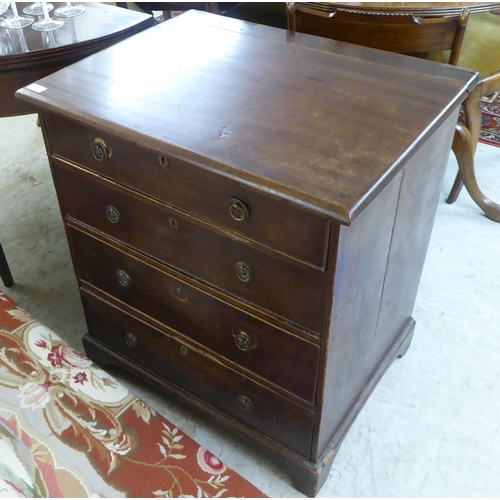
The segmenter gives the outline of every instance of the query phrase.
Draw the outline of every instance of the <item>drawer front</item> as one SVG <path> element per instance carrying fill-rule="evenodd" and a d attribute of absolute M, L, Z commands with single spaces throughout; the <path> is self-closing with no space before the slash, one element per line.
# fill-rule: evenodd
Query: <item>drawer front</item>
<path fill-rule="evenodd" d="M 54 165 L 61 201 L 66 215 L 78 220 L 178 269 L 300 325 L 315 332 L 320 331 L 325 289 L 325 275 L 319 272 L 298 267 L 233 240 L 197 224 L 194 220 L 155 202 L 81 170 Z"/>
<path fill-rule="evenodd" d="M 144 313 L 275 384 L 310 402 L 314 402 L 320 350 L 319 346 L 289 334 L 235 308 L 172 276 L 165 272 L 74 228 L 68 225 L 68 235 L 78 277 Z"/>
<path fill-rule="evenodd" d="M 324 270 L 328 230 L 329 224 L 326 219 L 301 209 L 286 201 L 273 199 L 258 192 L 172 155 L 166 157 L 168 165 L 164 166 L 160 163 L 158 153 L 144 149 L 110 135 L 101 133 L 51 114 L 46 116 L 52 153 L 79 164 L 115 181 L 208 221 L 215 223 L 290 256 Z M 111 156 L 106 162 L 94 159 L 93 146 L 96 137 L 100 138 L 111 151 Z M 239 204 L 243 200 L 249 212 L 246 216 L 245 209 Z M 229 210 L 233 202 L 233 213 L 239 220 L 235 220 Z"/>
<path fill-rule="evenodd" d="M 275 393 L 217 362 L 212 358 L 153 328 L 112 306 L 83 291 L 82 298 L 90 334 L 121 354 L 256 430 L 309 459 L 314 416 L 314 412 Z"/>

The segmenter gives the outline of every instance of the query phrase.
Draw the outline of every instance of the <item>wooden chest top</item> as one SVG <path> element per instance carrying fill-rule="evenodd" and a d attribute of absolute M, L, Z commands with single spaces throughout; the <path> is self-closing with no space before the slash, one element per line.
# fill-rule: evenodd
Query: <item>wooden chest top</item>
<path fill-rule="evenodd" d="M 274 30 L 230 19 L 192 11 L 137 35 L 37 82 L 47 89 L 37 92 L 24 87 L 17 96 L 38 106 L 112 133 L 160 153 L 167 143 L 174 152 L 202 166 L 245 184 L 349 224 L 395 175 L 421 144 L 449 114 L 478 79 L 471 72 L 416 59 L 302 35 L 300 46 L 283 30 Z"/>

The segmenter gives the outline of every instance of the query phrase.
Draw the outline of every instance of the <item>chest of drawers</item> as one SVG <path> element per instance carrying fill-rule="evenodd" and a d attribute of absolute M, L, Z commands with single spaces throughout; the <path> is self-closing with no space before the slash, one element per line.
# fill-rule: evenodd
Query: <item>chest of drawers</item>
<path fill-rule="evenodd" d="M 271 455 L 286 468 L 296 488 L 312 497 L 326 480 L 334 456 L 355 417 L 392 360 L 408 349 L 415 323 L 411 316 L 460 103 L 477 81 L 475 75 L 464 70 L 302 35 L 291 38 L 286 32 L 192 11 L 38 82 L 39 87 L 21 89 L 17 96 L 39 107 L 42 125 L 89 330 L 84 340 L 88 356 L 100 364 L 120 365 L 221 423 Z M 161 54 L 161 65 L 156 47 L 176 47 Z"/>

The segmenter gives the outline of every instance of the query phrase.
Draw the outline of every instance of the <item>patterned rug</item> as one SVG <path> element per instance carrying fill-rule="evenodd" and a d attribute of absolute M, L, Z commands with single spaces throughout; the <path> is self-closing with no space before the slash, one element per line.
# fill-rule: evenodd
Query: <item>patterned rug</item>
<path fill-rule="evenodd" d="M 481 98 L 482 118 L 482 123 L 480 137 L 480 142 L 481 142 L 495 146 L 500 147 L 500 91 L 495 93 Z"/>
<path fill-rule="evenodd" d="M 125 496 L 163 498 L 194 497 L 203 498 L 240 497 L 262 498 L 266 496 L 176 427 L 132 394 L 112 377 L 62 341 L 57 335 L 34 319 L 6 295 L 0 291 L 0 497 L 92 497 L 112 498 Z"/>

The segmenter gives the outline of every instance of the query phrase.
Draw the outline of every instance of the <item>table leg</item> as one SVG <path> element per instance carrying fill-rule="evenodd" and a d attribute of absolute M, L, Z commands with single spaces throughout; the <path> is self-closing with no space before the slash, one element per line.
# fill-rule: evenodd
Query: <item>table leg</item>
<path fill-rule="evenodd" d="M 0 244 L 0 275 L 6 287 L 12 287 L 14 283 L 12 275 L 5 256 L 2 246 Z"/>
<path fill-rule="evenodd" d="M 468 128 L 460 124 L 457 124 L 453 142 L 452 149 L 457 158 L 459 169 L 459 173 L 468 192 L 475 203 L 483 210 L 487 217 L 496 222 L 500 222 L 500 206 L 487 198 L 482 192 L 478 186 L 474 170 L 474 153 L 475 149 L 472 135 Z"/>
<path fill-rule="evenodd" d="M 481 123 L 481 113 L 480 98 L 482 94 L 482 86 L 480 83 L 469 95 L 463 104 L 463 108 L 465 121 L 465 125 L 470 132 L 473 143 L 473 149 L 474 155 L 480 135 Z M 454 183 L 446 201 L 446 203 L 451 204 L 455 202 L 463 186 L 463 181 L 459 170 L 455 179 Z"/>

